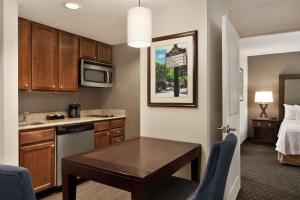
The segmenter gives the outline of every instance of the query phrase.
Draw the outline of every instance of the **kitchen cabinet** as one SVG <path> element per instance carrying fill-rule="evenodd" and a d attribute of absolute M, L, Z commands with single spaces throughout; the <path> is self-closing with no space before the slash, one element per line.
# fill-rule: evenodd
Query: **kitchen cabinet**
<path fill-rule="evenodd" d="M 19 82 L 18 82 L 20 91 L 21 90 L 29 90 L 31 85 L 31 22 L 27 20 L 20 18 L 18 22 L 18 38 L 19 36 L 18 45 L 18 55 L 19 71 L 18 69 Z"/>
<path fill-rule="evenodd" d="M 124 136 L 119 136 L 121 137 L 113 137 L 111 140 L 111 144 L 116 144 L 124 141 Z"/>
<path fill-rule="evenodd" d="M 59 86 L 58 90 L 60 91 L 64 91 L 68 92 L 77 91 L 78 87 L 78 57 L 79 41 L 79 37 L 73 34 L 61 31 L 59 31 L 59 60 L 59 65 L 58 82 Z"/>
<path fill-rule="evenodd" d="M 98 42 L 94 40 L 82 37 L 80 37 L 80 44 L 79 57 L 82 58 L 92 59 L 93 60 L 97 60 L 98 54 Z"/>
<path fill-rule="evenodd" d="M 47 91 L 70 92 L 78 91 L 78 58 L 85 58 L 106 63 L 112 63 L 112 47 L 111 45 L 73 34 L 21 18 L 19 18 L 19 35 L 19 88 L 20 90 L 35 91 Z"/>
<path fill-rule="evenodd" d="M 110 146 L 110 142 L 111 138 L 110 135 L 110 131 L 107 131 L 103 132 L 97 132 L 95 133 L 94 142 L 95 147 L 93 148 L 98 149 L 108 146 L 109 144 Z"/>
<path fill-rule="evenodd" d="M 43 129 L 23 131 L 19 132 L 19 140 L 20 145 L 19 149 L 20 161 L 19 165 L 26 168 L 29 170 L 33 183 L 34 191 L 37 192 L 53 187 L 55 184 L 55 130 L 52 128 L 46 128 L 48 129 Z"/>
<path fill-rule="evenodd" d="M 110 45 L 99 42 L 98 45 L 98 60 L 101 62 L 108 63 L 112 63 L 112 46 Z"/>
<path fill-rule="evenodd" d="M 58 58 L 57 54 L 58 50 L 58 32 L 56 29 L 36 23 L 32 23 L 32 73 L 31 71 L 32 77 L 32 90 L 51 91 L 55 91 L 57 87 L 57 80 Z"/>
<path fill-rule="evenodd" d="M 125 140 L 125 129 L 124 118 L 120 119 L 115 119 L 97 122 L 94 123 L 94 129 L 95 133 L 94 138 L 94 147 L 95 149 L 99 149 L 107 146 L 121 142 Z"/>

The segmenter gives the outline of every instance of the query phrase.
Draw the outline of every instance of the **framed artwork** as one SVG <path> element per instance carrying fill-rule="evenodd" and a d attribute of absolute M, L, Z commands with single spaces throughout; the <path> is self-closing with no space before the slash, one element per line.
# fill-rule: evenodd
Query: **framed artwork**
<path fill-rule="evenodd" d="M 148 106 L 165 107 L 197 107 L 197 35 L 197 31 L 190 31 L 192 32 L 187 32 L 155 38 L 153 40 L 151 46 L 148 50 Z"/>
<path fill-rule="evenodd" d="M 239 81 L 239 86 L 240 90 L 239 88 L 240 94 L 240 101 L 243 101 L 244 99 L 244 95 L 243 97 L 244 91 L 244 71 L 241 67 L 240 69 L 239 75 L 240 77 L 239 76 L 240 83 Z"/>

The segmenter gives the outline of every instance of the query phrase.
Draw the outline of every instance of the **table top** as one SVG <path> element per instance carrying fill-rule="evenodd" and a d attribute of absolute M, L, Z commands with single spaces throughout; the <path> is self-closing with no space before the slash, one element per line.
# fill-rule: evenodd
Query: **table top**
<path fill-rule="evenodd" d="M 200 144 L 182 142 L 167 140 L 142 137 L 131 140 L 95 151 L 76 155 L 64 158 L 65 161 L 91 168 L 102 170 L 110 172 L 142 179 L 154 173 L 161 168 L 166 166 L 176 160 L 185 156 L 193 154 L 194 155 L 200 156 L 201 148 Z"/>

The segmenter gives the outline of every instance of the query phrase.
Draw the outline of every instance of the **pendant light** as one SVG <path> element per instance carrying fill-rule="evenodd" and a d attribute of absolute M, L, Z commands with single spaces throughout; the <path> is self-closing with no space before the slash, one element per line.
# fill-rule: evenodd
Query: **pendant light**
<path fill-rule="evenodd" d="M 152 37 L 152 17 L 151 10 L 145 7 L 140 6 L 140 0 L 139 1 L 139 6 L 133 7 L 128 10 L 127 17 L 127 36 L 128 46 L 130 46 L 136 48 L 143 48 L 148 47 L 151 45 Z"/>

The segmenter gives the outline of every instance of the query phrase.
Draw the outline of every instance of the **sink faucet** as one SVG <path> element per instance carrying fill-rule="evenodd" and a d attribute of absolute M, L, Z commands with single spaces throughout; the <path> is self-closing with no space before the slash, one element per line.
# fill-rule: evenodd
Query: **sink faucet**
<path fill-rule="evenodd" d="M 22 117 L 21 121 L 18 122 L 26 122 L 27 120 L 27 118 L 29 114 L 29 112 L 23 112 L 21 116 L 22 116 Z"/>

